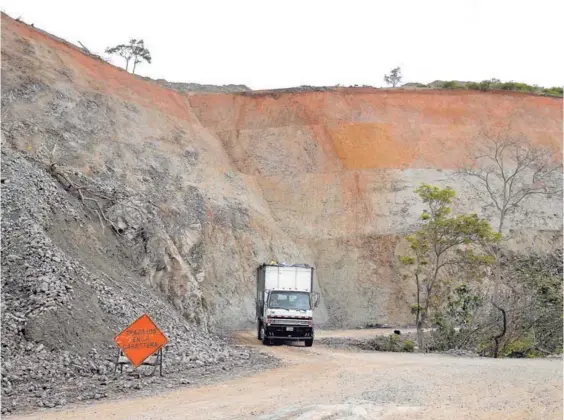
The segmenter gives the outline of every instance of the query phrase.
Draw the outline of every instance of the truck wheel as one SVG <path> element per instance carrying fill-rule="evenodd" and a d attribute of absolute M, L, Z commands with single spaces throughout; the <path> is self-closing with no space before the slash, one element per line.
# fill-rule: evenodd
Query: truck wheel
<path fill-rule="evenodd" d="M 313 339 L 308 339 L 310 340 L 305 340 L 305 346 L 308 347 L 312 347 L 313 343 Z"/>
<path fill-rule="evenodd" d="M 270 345 L 271 340 L 266 337 L 266 333 L 265 329 L 263 325 L 261 325 L 259 331 L 259 338 L 261 341 L 263 345 Z"/>

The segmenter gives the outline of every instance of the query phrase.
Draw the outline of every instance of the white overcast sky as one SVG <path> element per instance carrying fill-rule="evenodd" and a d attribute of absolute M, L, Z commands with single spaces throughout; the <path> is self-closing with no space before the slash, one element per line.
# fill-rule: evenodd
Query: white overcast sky
<path fill-rule="evenodd" d="M 244 84 L 254 89 L 278 88 L 305 85 L 364 84 L 382 87 L 383 75 L 395 66 L 401 66 L 405 82 L 430 82 L 434 80 L 479 80 L 497 78 L 547 86 L 561 86 L 564 82 L 564 57 L 562 50 L 564 0 L 394 0 L 382 1 L 246 0 L 152 1 L 98 0 L 90 1 L 2 0 L 2 11 L 76 44 L 78 40 L 102 56 L 105 47 L 126 42 L 130 38 L 143 38 L 152 55 L 154 63 L 141 65 L 136 73 L 154 78 L 164 78 L 171 81 L 213 84 Z M 124 65 L 117 56 L 112 62 Z"/>

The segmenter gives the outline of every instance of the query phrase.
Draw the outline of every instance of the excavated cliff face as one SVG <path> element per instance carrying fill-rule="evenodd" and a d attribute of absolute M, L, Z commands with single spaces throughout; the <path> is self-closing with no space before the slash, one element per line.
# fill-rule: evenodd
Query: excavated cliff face
<path fill-rule="evenodd" d="M 445 91 L 415 92 L 396 90 L 344 89 L 329 92 L 303 92 L 299 93 L 255 92 L 236 95 L 191 96 L 189 100 L 192 110 L 202 124 L 220 140 L 237 170 L 253 178 L 261 187 L 262 193 L 277 224 L 296 242 L 312 250 L 325 300 L 337 321 L 352 325 L 370 321 L 388 322 L 409 321 L 406 304 L 412 300 L 412 284 L 396 277 L 394 266 L 398 254 L 406 251 L 398 236 L 414 229 L 423 207 L 413 190 L 422 182 L 454 187 L 458 193 L 457 210 L 475 211 L 484 216 L 494 216 L 491 206 L 476 200 L 475 194 L 464 181 L 455 175 L 455 169 L 463 161 L 472 145 L 472 140 L 481 130 L 509 123 L 515 132 L 522 132 L 538 144 L 552 148 L 557 159 L 561 159 L 562 123 L 562 100 L 511 93 L 487 93 L 464 91 Z M 506 227 L 519 232 L 509 245 L 522 249 L 531 244 L 550 247 L 561 242 L 562 204 L 560 197 L 527 202 Z"/>
<path fill-rule="evenodd" d="M 323 296 L 316 317 L 319 324 L 349 326 L 370 323 L 409 323 L 413 291 L 412 282 L 396 277 L 394 266 L 398 255 L 406 249 L 400 237 L 414 227 L 422 207 L 413 191 L 420 182 L 454 186 L 460 198 L 459 208 L 489 215 L 484 203 L 477 202 L 453 172 L 480 128 L 506 122 L 561 155 L 562 100 L 514 93 L 482 93 L 466 91 L 414 91 L 363 89 L 340 89 L 324 91 L 244 92 L 209 94 L 186 94 L 137 77 L 86 54 L 60 40 L 2 16 L 2 109 L 3 159 L 25 161 L 41 174 L 43 182 L 57 188 L 79 216 L 43 215 L 39 225 L 52 243 L 91 270 L 102 272 L 115 283 L 142 284 L 154 292 L 154 299 L 165 299 L 187 319 L 203 327 L 236 328 L 254 321 L 254 276 L 256 265 L 269 260 L 310 263 L 316 266 L 316 286 Z M 557 198 L 528 202 L 508 227 L 523 230 L 514 246 L 524 246 L 541 235 L 547 248 L 558 242 L 562 226 L 562 203 Z M 119 229 L 116 235 L 107 222 L 103 231 L 92 202 L 88 211 L 76 192 L 65 190 L 48 166 L 55 161 L 76 185 L 89 185 L 89 191 L 113 198 L 100 201 L 106 218 Z M 23 184 L 21 188 L 33 196 L 39 186 Z M 50 155 L 56 145 L 56 158 Z"/>

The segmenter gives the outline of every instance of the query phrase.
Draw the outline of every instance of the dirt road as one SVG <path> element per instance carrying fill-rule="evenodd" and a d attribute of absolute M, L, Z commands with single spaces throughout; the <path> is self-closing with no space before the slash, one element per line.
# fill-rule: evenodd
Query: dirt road
<path fill-rule="evenodd" d="M 306 348 L 297 344 L 268 347 L 263 348 L 285 361 L 285 366 L 251 376 L 199 388 L 183 389 L 148 397 L 113 401 L 55 411 L 42 411 L 31 415 L 11 418 L 33 420 L 75 419 L 88 420 L 115 419 L 141 420 L 172 419 L 241 419 L 254 418 L 262 420 L 314 419 L 396 419 L 409 417 L 423 419 L 561 419 L 564 413 L 562 407 L 562 359 L 531 360 L 515 359 L 499 360 L 424 354 L 374 353 L 334 350 L 321 345 Z M 317 336 L 362 336 L 376 333 L 383 334 L 392 331 L 356 330 L 348 332 L 321 332 Z M 237 341 L 250 346 L 260 346 L 252 331 L 236 335 Z"/>

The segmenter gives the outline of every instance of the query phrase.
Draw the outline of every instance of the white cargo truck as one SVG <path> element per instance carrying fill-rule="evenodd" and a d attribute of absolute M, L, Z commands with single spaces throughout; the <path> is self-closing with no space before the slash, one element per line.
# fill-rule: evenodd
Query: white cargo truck
<path fill-rule="evenodd" d="M 313 310 L 318 304 L 319 294 L 313 291 L 313 280 L 314 268 L 306 264 L 297 264 L 291 265 L 272 263 L 260 265 L 257 269 L 257 294 L 256 301 L 257 337 L 263 344 L 268 345 L 276 341 L 304 341 L 306 347 L 312 347 L 314 338 Z"/>

